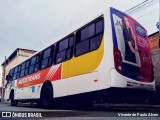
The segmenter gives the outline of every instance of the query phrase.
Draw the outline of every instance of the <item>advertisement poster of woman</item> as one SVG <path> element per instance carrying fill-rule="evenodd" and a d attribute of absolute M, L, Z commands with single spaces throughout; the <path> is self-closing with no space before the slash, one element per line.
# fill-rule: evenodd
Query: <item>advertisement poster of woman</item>
<path fill-rule="evenodd" d="M 118 42 L 117 40 L 118 44 L 118 47 L 121 52 L 122 52 L 123 62 L 125 62 L 136 66 L 140 66 L 140 59 L 138 51 L 138 48 L 136 42 L 136 36 L 133 31 L 134 27 L 133 29 L 130 24 L 129 19 L 126 15 L 124 15 L 121 17 L 114 15 L 113 15 L 115 26 L 116 38 L 117 36 Z"/>
<path fill-rule="evenodd" d="M 136 57 L 135 53 L 137 52 L 135 42 L 135 36 L 130 25 L 128 21 L 127 16 L 124 16 L 122 20 L 122 27 L 124 40 L 125 46 L 125 60 L 131 62 L 136 63 Z"/>

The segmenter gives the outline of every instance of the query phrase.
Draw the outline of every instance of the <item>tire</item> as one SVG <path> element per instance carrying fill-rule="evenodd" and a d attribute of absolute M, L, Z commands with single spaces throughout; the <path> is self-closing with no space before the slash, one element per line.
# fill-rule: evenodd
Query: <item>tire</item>
<path fill-rule="evenodd" d="M 46 109 L 48 108 L 52 108 L 53 106 L 53 90 L 51 86 L 49 85 L 47 85 L 43 87 L 42 90 L 40 101 L 41 106 Z"/>
<path fill-rule="evenodd" d="M 18 105 L 18 101 L 14 100 L 14 94 L 12 92 L 11 99 L 11 106 L 17 106 Z"/>

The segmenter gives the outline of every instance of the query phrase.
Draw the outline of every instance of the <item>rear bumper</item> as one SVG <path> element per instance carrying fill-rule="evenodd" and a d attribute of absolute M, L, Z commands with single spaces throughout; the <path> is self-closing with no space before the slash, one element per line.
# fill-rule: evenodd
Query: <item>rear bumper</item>
<path fill-rule="evenodd" d="M 116 87 L 125 88 L 129 88 L 142 89 L 146 90 L 155 91 L 155 81 L 150 83 L 146 83 L 137 81 L 126 77 L 120 74 L 115 70 L 117 69 L 111 69 L 110 72 L 111 83 L 111 87 Z"/>

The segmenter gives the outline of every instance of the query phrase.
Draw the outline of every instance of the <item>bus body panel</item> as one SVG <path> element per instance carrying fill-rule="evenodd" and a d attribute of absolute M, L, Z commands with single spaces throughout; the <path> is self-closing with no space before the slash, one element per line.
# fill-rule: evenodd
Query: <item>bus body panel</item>
<path fill-rule="evenodd" d="M 109 74 L 110 69 L 114 68 L 114 63 L 113 48 L 112 35 L 111 26 L 110 15 L 109 9 L 107 10 L 103 12 L 102 11 L 104 18 L 104 47 L 105 45 L 104 49 L 104 53 L 103 58 L 98 68 L 98 74 L 99 86 L 99 90 L 107 89 L 111 87 L 111 83 L 110 72 Z"/>
<path fill-rule="evenodd" d="M 119 73 L 118 73 L 116 69 L 111 69 L 110 73 L 111 79 L 111 87 L 127 88 L 142 89 L 146 90 L 155 91 L 155 85 L 154 87 L 155 82 L 156 81 L 154 81 L 150 83 L 138 82 L 132 79 L 125 77 Z"/>
<path fill-rule="evenodd" d="M 102 41 L 100 47 L 96 50 L 90 53 L 88 53 L 78 57 L 74 57 L 70 60 L 67 61 L 63 63 L 62 74 L 62 79 L 65 78 L 67 78 L 80 75 L 89 73 L 95 71 L 96 71 L 96 70 L 101 62 L 103 57 L 104 51 L 104 40 L 102 37 Z"/>

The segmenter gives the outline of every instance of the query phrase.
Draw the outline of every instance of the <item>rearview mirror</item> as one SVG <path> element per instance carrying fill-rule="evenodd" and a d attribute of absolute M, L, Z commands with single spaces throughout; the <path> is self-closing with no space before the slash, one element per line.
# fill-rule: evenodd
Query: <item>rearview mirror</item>
<path fill-rule="evenodd" d="M 8 82 L 9 78 L 9 75 L 6 75 L 6 79 Z"/>
<path fill-rule="evenodd" d="M 11 77 L 11 75 L 7 75 L 6 78 L 7 81 L 11 80 L 12 75 Z"/>

